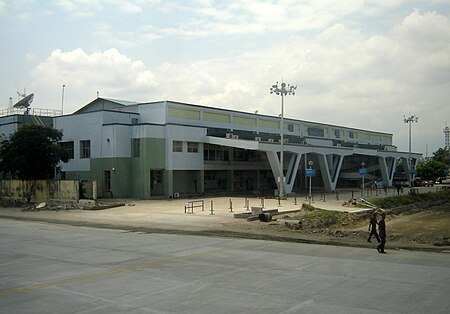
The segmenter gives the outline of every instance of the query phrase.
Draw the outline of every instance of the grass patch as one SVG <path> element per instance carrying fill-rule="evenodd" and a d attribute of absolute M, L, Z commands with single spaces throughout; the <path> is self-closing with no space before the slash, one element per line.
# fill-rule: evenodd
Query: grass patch
<path fill-rule="evenodd" d="M 306 211 L 314 211 L 318 209 L 313 206 L 308 204 L 303 203 L 305 204 L 302 204 L 302 209 Z"/>
<path fill-rule="evenodd" d="M 306 226 L 310 228 L 327 228 L 335 226 L 341 226 L 343 222 L 347 222 L 347 218 L 348 214 L 342 212 L 325 210 L 313 207 L 312 205 L 303 204 L 302 209 L 304 209 L 306 212 L 301 218 L 302 223 Z"/>
<path fill-rule="evenodd" d="M 446 199 L 450 199 L 450 189 L 440 191 L 436 192 L 432 192 L 417 194 L 412 194 L 396 196 L 389 197 L 376 199 L 371 199 L 370 202 L 382 208 L 388 209 L 407 205 L 425 201 L 429 201 Z"/>

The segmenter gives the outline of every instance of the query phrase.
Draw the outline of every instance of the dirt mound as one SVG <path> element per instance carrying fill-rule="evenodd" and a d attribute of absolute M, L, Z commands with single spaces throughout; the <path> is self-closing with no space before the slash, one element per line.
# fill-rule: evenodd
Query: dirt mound
<path fill-rule="evenodd" d="M 386 218 L 387 234 L 388 241 L 407 242 L 414 242 L 418 244 L 424 244 L 440 246 L 446 246 L 450 245 L 450 203 L 447 203 L 428 208 L 416 209 L 412 212 L 406 212 L 399 214 L 388 214 Z M 329 211 L 313 208 L 308 208 L 296 213 L 281 216 L 279 225 L 294 232 L 321 234 L 333 237 L 346 237 L 363 240 L 367 238 L 368 234 L 368 228 L 371 212 L 369 211 L 362 213 L 353 213 Z"/>

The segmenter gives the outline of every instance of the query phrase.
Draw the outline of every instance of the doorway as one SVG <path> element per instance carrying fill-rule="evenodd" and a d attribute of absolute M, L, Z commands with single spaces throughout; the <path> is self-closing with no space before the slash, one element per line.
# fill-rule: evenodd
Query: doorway
<path fill-rule="evenodd" d="M 150 173 L 150 195 L 153 196 L 163 196 L 164 194 L 164 184 L 163 180 L 164 176 L 164 170 L 151 170 Z"/>

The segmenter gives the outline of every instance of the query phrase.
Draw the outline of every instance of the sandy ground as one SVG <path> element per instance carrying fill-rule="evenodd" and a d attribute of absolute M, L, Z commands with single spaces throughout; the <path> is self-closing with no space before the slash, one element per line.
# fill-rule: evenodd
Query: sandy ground
<path fill-rule="evenodd" d="M 140 232 L 156 232 L 240 237 L 327 244 L 375 248 L 376 243 L 367 243 L 368 216 L 360 213 L 361 209 L 342 206 L 343 200 L 350 198 L 350 195 L 341 195 L 338 201 L 334 195 L 327 195 L 325 202 L 317 194 L 313 207 L 342 212 L 339 223 L 332 225 L 317 223 L 303 223 L 300 229 L 298 223 L 307 212 L 301 209 L 302 203 L 306 202 L 305 197 L 295 199 L 289 198 L 278 203 L 275 199 L 264 199 L 264 209 L 278 209 L 279 215 L 274 215 L 272 221 L 265 222 L 234 218 L 235 213 L 250 213 L 252 207 L 261 206 L 262 200 L 257 198 L 227 197 L 202 199 L 205 207 L 194 207 L 194 213 L 185 213 L 185 204 L 191 200 L 181 199 L 169 200 L 101 200 L 102 204 L 124 202 L 124 206 L 98 210 L 83 210 L 75 209 L 24 211 L 24 207 L 0 207 L 0 218 L 6 218 L 98 227 L 117 228 Z M 390 215 L 386 218 L 387 232 L 387 249 L 414 249 L 450 252 L 449 240 L 450 236 L 450 203 L 439 206 L 421 210 L 410 214 Z"/>

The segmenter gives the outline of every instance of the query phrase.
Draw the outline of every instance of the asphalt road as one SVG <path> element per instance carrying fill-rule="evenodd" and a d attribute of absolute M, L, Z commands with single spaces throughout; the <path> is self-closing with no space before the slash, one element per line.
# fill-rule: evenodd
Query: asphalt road
<path fill-rule="evenodd" d="M 301 313 L 450 313 L 450 254 L 403 251 L 390 251 L 385 255 L 377 253 L 374 249 L 356 248 L 212 237 L 139 233 L 119 230 L 101 229 L 0 219 L 0 313 Z"/>

